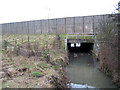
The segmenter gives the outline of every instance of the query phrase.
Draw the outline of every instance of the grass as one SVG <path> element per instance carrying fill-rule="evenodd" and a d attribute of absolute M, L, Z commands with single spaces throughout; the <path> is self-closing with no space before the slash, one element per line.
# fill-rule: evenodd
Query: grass
<path fill-rule="evenodd" d="M 5 54 L 7 52 L 4 50 L 0 50 L 0 53 Z"/>
<path fill-rule="evenodd" d="M 42 63 L 40 65 L 45 68 L 49 68 L 50 67 L 46 64 Z"/>
<path fill-rule="evenodd" d="M 58 70 L 60 68 L 57 66 L 53 65 L 52 68 Z"/>
<path fill-rule="evenodd" d="M 18 67 L 13 67 L 14 69 L 18 69 Z"/>
<path fill-rule="evenodd" d="M 54 39 L 51 39 L 55 37 L 55 35 L 53 34 L 41 34 L 43 35 L 39 34 L 30 34 L 29 37 L 29 42 L 34 43 L 35 42 L 39 42 L 40 45 L 41 41 L 44 46 L 45 44 L 47 43 L 43 41 L 47 41 L 48 44 L 52 43 Z M 14 46 L 15 42 L 11 42 L 12 41 L 16 41 L 18 46 L 19 45 L 22 43 L 24 43 L 28 42 L 28 35 L 26 34 L 27 35 L 23 34 L 25 35 L 10 35 L 6 36 L 4 35 L 2 36 L 2 40 L 6 40 L 7 41 L 12 43 L 10 44 L 13 44 Z M 47 38 L 46 39 L 46 37 L 47 37 Z"/>
<path fill-rule="evenodd" d="M 8 63 L 11 65 L 12 65 L 15 63 L 13 62 Z"/>
<path fill-rule="evenodd" d="M 34 85 L 34 86 L 38 85 L 37 81 Z"/>
<path fill-rule="evenodd" d="M 41 76 L 42 74 L 42 72 L 32 72 L 32 75 L 37 76 Z"/>
<path fill-rule="evenodd" d="M 51 45 L 51 43 L 52 45 L 54 40 L 55 40 L 56 35 L 54 34 L 30 34 L 29 37 L 29 42 L 32 43 L 37 42 L 39 46 L 39 48 L 45 48 Z M 10 35 L 6 36 L 4 35 L 2 36 L 2 40 L 5 40 L 9 42 L 10 41 L 16 41 L 16 44 L 15 42 L 11 42 L 11 44 L 16 45 L 14 44 L 19 45 L 23 43 L 27 43 L 28 41 L 28 35 L 26 34 L 23 35 Z M 61 41 L 61 45 L 64 50 L 65 47 L 65 39 L 67 34 L 60 34 Z M 80 34 L 76 34 L 78 35 L 77 38 L 78 39 L 85 39 L 83 38 L 88 39 L 94 39 L 94 36 L 85 36 L 84 38 L 84 36 Z M 76 39 L 76 36 L 69 36 L 68 40 L 69 39 Z M 68 34 L 71 35 L 77 35 L 75 34 Z"/>
<path fill-rule="evenodd" d="M 94 36 L 86 36 L 80 35 L 82 36 L 69 36 L 68 39 L 94 39 Z"/>
<path fill-rule="evenodd" d="M 53 52 L 54 55 L 56 55 L 56 52 Z"/>
<path fill-rule="evenodd" d="M 65 53 L 63 48 L 65 44 L 64 45 L 64 40 L 66 36 L 65 34 L 59 36 L 61 36 L 61 43 L 63 47 L 59 49 L 57 48 L 56 48 L 59 42 L 56 41 L 57 44 L 55 48 L 54 49 L 53 43 L 56 39 L 56 35 L 50 34 L 46 34 L 42 35 L 29 35 L 30 39 L 29 41 L 31 45 L 32 49 L 34 49 L 34 43 L 36 46 L 36 43 L 42 52 L 43 50 L 42 55 L 40 59 L 42 61 L 38 62 L 35 62 L 36 58 L 32 57 L 28 58 L 23 56 L 23 58 L 20 54 L 20 56 L 15 56 L 14 59 L 12 57 L 12 62 L 8 62 L 13 66 L 13 68 L 17 70 L 17 69 L 21 69 L 25 68 L 29 71 L 26 73 L 30 73 L 30 75 L 34 76 L 32 77 L 40 77 L 44 75 L 48 75 L 49 77 L 54 74 L 58 74 L 57 70 L 60 71 L 62 67 L 58 66 L 57 65 L 62 63 L 58 63 L 61 61 L 56 58 L 63 57 L 64 57 L 63 54 Z M 17 45 L 21 45 L 19 46 L 23 45 L 21 44 L 25 45 L 27 44 L 22 44 L 28 42 L 27 39 L 27 35 L 10 35 L 7 37 L 3 36 L 3 40 L 10 41 L 15 40 L 17 41 Z M 52 64 L 48 63 L 45 61 L 46 59 L 47 54 L 50 55 L 50 62 L 52 62 Z M 7 86 L 13 87 L 13 86 L 9 84 L 4 87 L 8 87 Z M 6 63 L 8 59 L 10 61 L 9 57 L 7 60 L 5 60 L 4 59 L 5 63 Z M 0 52 L 4 54 L 4 55 L 2 56 L 7 55 L 3 53 L 5 52 L 3 51 Z M 27 74 L 22 75 L 24 76 L 20 76 L 23 77 Z M 61 72 L 60 74 L 65 74 Z M 32 84 L 28 82 L 30 85 Z M 13 81 L 16 83 L 18 82 Z M 13 44 L 15 44 L 14 41 Z M 4 57 L 7 58 L 7 57 L 8 56 Z M 37 85 L 37 83 L 34 84 Z M 6 83 L 5 81 L 5 83 L 4 86 Z M 61 50 L 62 48 L 63 50 Z M 53 64 L 57 64 L 55 65 Z M 34 79 L 36 78 L 32 78 Z M 18 87 L 20 87 L 19 85 Z M 47 45 L 49 46 L 46 46 Z M 9 49 L 8 50 L 9 52 Z"/>
<path fill-rule="evenodd" d="M 8 82 L 2 87 L 5 88 L 9 88 L 13 86 L 12 83 Z"/>
<path fill-rule="evenodd" d="M 33 68 L 38 69 L 40 68 L 36 65 L 34 65 Z"/>

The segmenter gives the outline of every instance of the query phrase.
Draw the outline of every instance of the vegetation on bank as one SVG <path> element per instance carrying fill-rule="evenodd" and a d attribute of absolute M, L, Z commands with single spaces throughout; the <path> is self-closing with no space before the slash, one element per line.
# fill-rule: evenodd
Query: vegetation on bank
<path fill-rule="evenodd" d="M 68 39 L 93 39 L 94 41 L 94 37 L 96 36 L 92 35 L 69 35 Z"/>
<path fill-rule="evenodd" d="M 7 44 L 7 49 L 8 50 L 4 51 L 4 45 L 3 48 L 1 51 L 2 55 L 2 59 L 3 69 L 1 72 L 0 77 L 3 81 L 3 83 L 2 87 L 5 88 L 54 88 L 52 87 L 61 88 L 66 88 L 67 86 L 67 80 L 66 73 L 64 69 L 64 66 L 69 63 L 68 62 L 67 52 L 64 49 L 64 34 L 63 36 L 57 35 L 48 35 L 46 34 L 42 35 L 29 35 L 29 43 L 28 40 L 28 36 L 26 35 L 4 35 L 2 38 L 8 42 L 14 46 Z"/>
<path fill-rule="evenodd" d="M 100 27 L 98 29 L 99 33 L 98 31 L 95 42 L 95 47 L 94 52 L 96 55 L 96 56 L 99 60 L 99 69 L 105 73 L 107 75 L 112 77 L 113 78 L 113 82 L 120 87 L 120 74 L 119 70 L 120 71 L 119 67 L 120 67 L 119 61 L 118 46 L 119 46 L 118 43 L 118 31 L 119 29 L 117 25 L 118 21 L 118 17 L 120 17 L 120 16 L 113 16 L 114 20 L 113 19 L 109 19 L 105 21 L 103 21 L 100 23 Z M 111 16 L 110 18 L 112 18 Z"/>

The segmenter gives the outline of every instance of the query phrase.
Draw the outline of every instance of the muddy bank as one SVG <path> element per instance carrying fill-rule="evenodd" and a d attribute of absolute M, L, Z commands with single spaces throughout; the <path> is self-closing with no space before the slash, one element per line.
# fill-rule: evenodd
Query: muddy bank
<path fill-rule="evenodd" d="M 0 74 L 0 78 L 1 78 L 3 82 L 2 84 L 2 88 L 67 88 L 67 85 L 68 81 L 66 75 L 66 73 L 64 67 L 68 64 L 69 60 L 68 62 L 67 52 L 65 52 L 63 47 L 61 45 L 62 40 L 57 37 L 52 38 L 54 39 L 52 43 L 46 43 L 41 49 L 41 46 L 36 42 L 31 42 L 17 45 L 13 50 L 9 50 L 9 49 L 3 53 L 2 64 L 2 70 Z"/>

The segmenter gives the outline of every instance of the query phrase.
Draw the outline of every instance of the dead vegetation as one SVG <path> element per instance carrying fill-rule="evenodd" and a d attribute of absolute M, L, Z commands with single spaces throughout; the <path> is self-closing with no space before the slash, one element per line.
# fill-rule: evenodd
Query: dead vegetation
<path fill-rule="evenodd" d="M 68 59 L 67 54 L 64 50 L 59 44 L 60 40 L 59 40 L 56 38 L 52 38 L 53 42 L 52 42 L 53 44 L 46 42 L 44 42 L 45 43 L 41 49 L 40 43 L 44 43 L 42 42 L 42 41 L 38 43 L 36 42 L 23 43 L 15 46 L 13 51 L 8 49 L 2 56 L 4 57 L 2 59 L 3 63 L 2 67 L 2 71 L 0 74 L 1 79 L 2 77 L 3 82 L 2 86 L 4 87 L 2 88 L 54 88 L 52 87 L 59 88 L 67 88 L 67 81 L 66 74 L 64 70 L 64 67 L 67 63 L 68 65 Z M 59 83 L 58 85 L 57 84 L 52 82 L 57 82 Z M 55 78 L 53 77 L 57 77 L 57 81 Z M 58 82 L 62 82 L 60 83 Z"/>
<path fill-rule="evenodd" d="M 118 49 L 118 45 L 117 47 L 118 43 L 116 39 L 118 38 L 112 38 L 110 41 L 106 42 L 102 45 L 101 49 L 100 53 L 101 51 L 101 55 L 99 56 L 100 62 L 100 63 L 99 67 L 101 71 L 102 71 L 107 75 L 112 77 L 113 78 L 113 82 L 117 84 L 119 87 L 120 85 L 120 79 L 119 75 L 120 75 L 119 69 L 120 65 L 119 66 L 119 61 L 118 56 L 119 58 Z"/>
<path fill-rule="evenodd" d="M 113 20 L 109 20 L 105 22 L 102 22 L 100 25 L 99 33 L 98 33 L 97 37 L 97 41 L 100 41 L 96 43 L 100 44 L 99 45 L 98 54 L 97 52 L 98 56 L 97 54 L 98 57 L 97 57 L 99 60 L 99 69 L 107 75 L 113 78 L 113 82 L 120 88 L 120 69 L 119 56 L 120 58 L 119 53 L 119 42 L 118 44 L 119 40 L 118 38 L 119 36 L 119 31 L 118 33 L 119 27 L 117 26 L 118 20 L 117 18 L 120 16 L 116 17 L 115 18 L 114 22 Z"/>

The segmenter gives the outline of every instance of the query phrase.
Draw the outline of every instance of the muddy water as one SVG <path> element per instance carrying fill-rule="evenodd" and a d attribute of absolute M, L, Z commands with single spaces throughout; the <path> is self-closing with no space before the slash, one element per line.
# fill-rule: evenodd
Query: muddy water
<path fill-rule="evenodd" d="M 74 57 L 74 55 L 72 52 L 70 55 L 70 63 L 67 67 L 67 71 L 68 77 L 71 81 L 71 83 L 72 87 L 76 87 L 77 89 L 77 87 L 81 88 L 85 86 L 86 86 L 90 87 L 89 86 L 97 88 L 116 88 L 116 86 L 112 84 L 112 79 L 108 77 L 103 73 L 97 69 L 97 66 L 93 59 L 91 55 L 85 54 L 80 54 L 82 53 L 77 54 L 77 57 Z"/>

